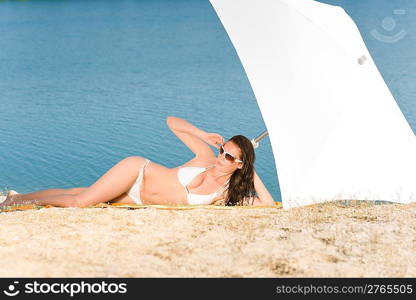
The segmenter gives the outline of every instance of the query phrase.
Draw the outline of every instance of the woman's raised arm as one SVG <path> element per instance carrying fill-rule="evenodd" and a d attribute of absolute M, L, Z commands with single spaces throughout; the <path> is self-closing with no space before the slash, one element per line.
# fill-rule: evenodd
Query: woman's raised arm
<path fill-rule="evenodd" d="M 208 144 L 218 148 L 217 143 L 222 143 L 223 139 L 220 135 L 213 133 L 208 133 L 198 128 L 189 122 L 183 119 L 173 116 L 169 116 L 166 120 L 167 124 L 170 129 L 197 157 L 202 157 L 215 158 L 215 155 L 211 148 L 208 145 Z"/>

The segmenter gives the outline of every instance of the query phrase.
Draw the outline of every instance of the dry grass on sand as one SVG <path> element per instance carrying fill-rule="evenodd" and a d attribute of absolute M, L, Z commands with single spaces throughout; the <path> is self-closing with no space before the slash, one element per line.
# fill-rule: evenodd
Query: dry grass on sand
<path fill-rule="evenodd" d="M 152 208 L 130 210 L 119 208 L 50 208 L 0 213 L 0 243 L 2 258 L 0 277 L 416 277 L 416 204 L 402 205 L 352 203 L 345 205 L 338 203 L 328 203 L 309 207 L 286 210 L 270 208 L 236 209 L 221 210 L 217 209 L 163 210 Z"/>

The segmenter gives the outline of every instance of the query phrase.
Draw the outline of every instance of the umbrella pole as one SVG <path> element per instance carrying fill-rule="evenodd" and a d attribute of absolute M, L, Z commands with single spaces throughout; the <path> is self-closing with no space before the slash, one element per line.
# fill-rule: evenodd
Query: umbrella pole
<path fill-rule="evenodd" d="M 260 135 L 250 141 L 252 142 L 254 148 L 257 148 L 259 145 L 259 141 L 263 139 L 264 137 L 268 135 L 268 131 L 267 130 L 263 132 Z"/>

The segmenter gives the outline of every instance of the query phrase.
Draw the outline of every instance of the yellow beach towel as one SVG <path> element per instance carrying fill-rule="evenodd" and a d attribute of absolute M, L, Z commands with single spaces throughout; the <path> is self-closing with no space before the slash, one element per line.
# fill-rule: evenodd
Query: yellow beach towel
<path fill-rule="evenodd" d="M 160 205 L 140 205 L 132 204 L 110 203 L 100 203 L 88 208 L 122 208 L 131 209 L 152 208 L 168 210 L 189 210 L 198 208 L 209 209 L 218 209 L 222 210 L 237 209 L 242 209 L 265 208 L 282 208 L 281 203 L 279 202 L 275 202 L 275 205 L 263 206 L 234 206 L 212 205 L 182 205 L 178 206 Z M 18 211 L 34 209 L 49 208 L 54 206 L 50 205 L 42 206 L 32 204 L 26 205 L 17 205 L 2 207 L 1 204 L 5 199 L 5 196 L 0 196 L 0 213 L 3 212 Z"/>

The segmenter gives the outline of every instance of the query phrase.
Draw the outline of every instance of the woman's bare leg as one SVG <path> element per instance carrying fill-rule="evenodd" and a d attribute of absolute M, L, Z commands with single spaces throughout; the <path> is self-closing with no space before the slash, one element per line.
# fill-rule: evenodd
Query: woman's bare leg
<path fill-rule="evenodd" d="M 128 193 L 124 193 L 122 194 L 116 198 L 109 201 L 110 203 L 127 204 L 135 204 L 134 200 L 130 197 L 126 194 Z"/>
<path fill-rule="evenodd" d="M 10 196 L 10 200 L 18 200 L 22 201 L 35 199 L 45 197 L 57 195 L 62 194 L 78 194 L 87 189 L 87 187 L 79 187 L 81 188 L 60 189 L 52 189 L 42 190 L 34 192 L 23 194 L 18 194 Z"/>
<path fill-rule="evenodd" d="M 19 194 L 14 196 L 17 200 L 21 199 L 26 200 L 34 199 L 42 197 L 58 195 L 63 194 L 79 194 L 84 191 L 88 189 L 88 187 L 78 187 L 80 188 L 60 189 L 52 189 L 35 192 L 27 194 Z M 115 203 L 119 203 L 132 204 L 136 203 L 126 194 L 128 193 L 124 193 L 119 196 L 107 202 Z M 23 195 L 20 197 L 18 196 Z"/>
<path fill-rule="evenodd" d="M 41 205 L 51 205 L 61 207 L 85 207 L 103 202 L 108 202 L 120 196 L 128 191 L 138 176 L 139 170 L 145 163 L 145 159 L 138 156 L 132 156 L 124 159 L 119 162 L 109 170 L 92 185 L 80 193 L 75 194 L 71 194 L 67 192 L 57 195 L 51 195 L 29 200 L 16 200 L 11 204 L 28 203 L 33 203 Z"/>
<path fill-rule="evenodd" d="M 87 187 L 79 187 L 81 188 L 59 189 L 51 189 L 45 190 L 24 194 L 19 194 L 11 196 L 9 202 L 13 201 L 21 201 L 23 202 L 29 200 L 36 199 L 42 197 L 58 195 L 66 193 L 69 194 L 78 194 L 87 189 Z M 107 202 L 110 203 L 127 204 L 135 204 L 132 198 L 131 198 L 126 194 L 128 193 L 124 193 L 119 196 Z M 5 201 L 1 203 L 0 202 L 0 206 L 7 206 L 6 201 Z"/>

